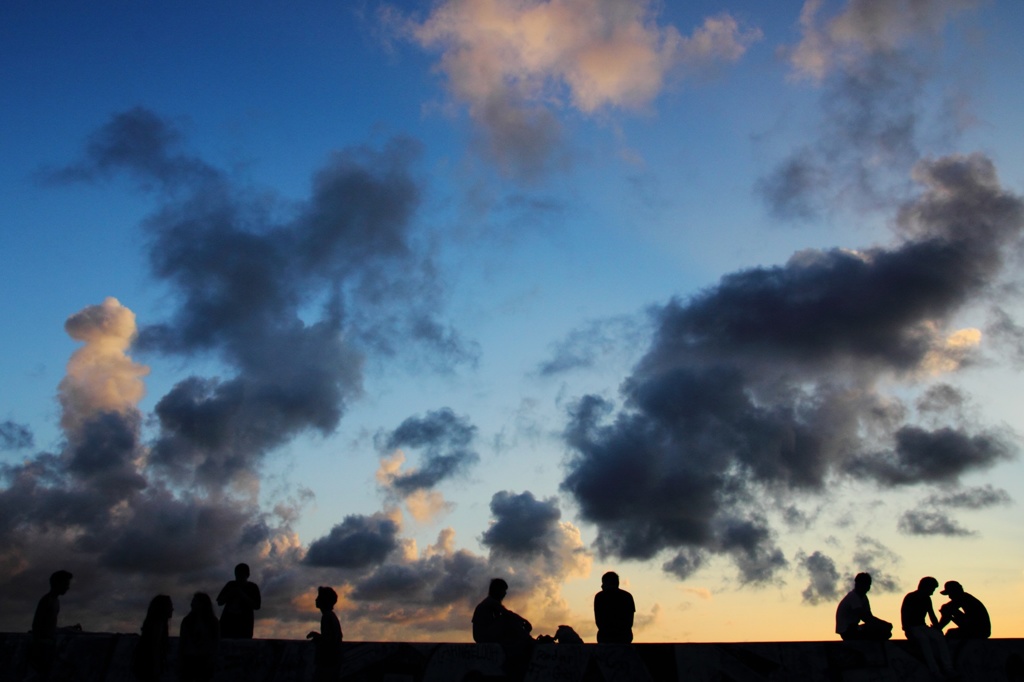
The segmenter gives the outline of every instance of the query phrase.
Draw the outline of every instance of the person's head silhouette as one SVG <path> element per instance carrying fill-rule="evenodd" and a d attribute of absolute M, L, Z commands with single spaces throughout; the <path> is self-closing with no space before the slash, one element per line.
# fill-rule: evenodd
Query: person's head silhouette
<path fill-rule="evenodd" d="M 249 566 L 245 563 L 239 563 L 234 570 L 234 574 L 237 581 L 243 582 L 247 581 L 250 575 L 250 570 Z"/>
<path fill-rule="evenodd" d="M 506 596 L 508 589 L 508 585 L 506 581 L 500 578 L 495 578 L 490 581 L 488 592 L 489 596 L 499 601 L 503 600 L 504 596 Z"/>
<path fill-rule="evenodd" d="M 335 605 L 336 605 L 338 598 L 336 591 L 332 588 L 327 586 L 320 586 L 318 589 L 317 596 L 315 602 L 316 608 L 323 610 L 332 610 Z"/>
<path fill-rule="evenodd" d="M 192 612 L 205 619 L 216 619 L 211 597 L 205 592 L 196 592 L 193 596 L 190 607 Z"/>
<path fill-rule="evenodd" d="M 615 589 L 619 587 L 619 577 L 617 573 L 610 571 L 602 575 L 602 589 Z"/>
<path fill-rule="evenodd" d="M 854 590 L 861 594 L 865 594 L 871 589 L 872 579 L 870 574 L 863 572 L 856 575 L 854 581 Z"/>
<path fill-rule="evenodd" d="M 63 570 L 59 570 L 50 575 L 49 582 L 51 592 L 58 595 L 65 595 L 69 589 L 73 575 L 69 571 Z"/>

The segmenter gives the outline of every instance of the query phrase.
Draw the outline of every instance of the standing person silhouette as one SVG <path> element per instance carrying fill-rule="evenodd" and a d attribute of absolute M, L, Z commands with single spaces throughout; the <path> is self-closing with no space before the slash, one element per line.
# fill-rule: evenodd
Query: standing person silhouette
<path fill-rule="evenodd" d="M 869 600 L 866 593 L 871 589 L 872 579 L 870 574 L 862 572 L 856 575 L 854 581 L 854 588 L 839 603 L 836 613 L 836 633 L 840 635 L 843 640 L 858 640 L 883 641 L 891 638 L 892 624 L 876 617 L 872 614 Z"/>
<path fill-rule="evenodd" d="M 250 572 L 249 565 L 240 562 L 234 569 L 235 579 L 226 583 L 218 595 L 216 602 L 224 607 L 220 619 L 220 631 L 222 637 L 227 638 L 252 639 L 254 631 L 254 611 L 261 608 L 261 597 L 259 588 L 256 584 L 249 581 Z"/>
<path fill-rule="evenodd" d="M 30 664 L 43 679 L 48 677 L 56 657 L 56 639 L 58 619 L 60 608 L 59 598 L 68 592 L 73 575 L 65 570 L 58 570 L 49 577 L 49 591 L 40 598 L 34 615 L 31 632 L 32 637 L 30 647 Z M 76 629 L 81 630 L 80 626 L 73 626 L 72 630 Z"/>
<path fill-rule="evenodd" d="M 173 605 L 170 597 L 166 595 L 157 595 L 150 602 L 141 630 L 141 635 L 133 653 L 131 666 L 133 675 L 141 682 L 159 682 L 165 669 L 169 640 L 169 620 L 173 613 Z"/>
<path fill-rule="evenodd" d="M 602 577 L 602 586 L 601 591 L 595 594 L 594 601 L 595 622 L 598 628 L 597 637 L 598 643 L 631 643 L 633 639 L 632 629 L 635 611 L 635 604 L 632 595 L 628 592 L 619 588 L 619 576 L 614 572 L 608 571 Z"/>
<path fill-rule="evenodd" d="M 215 614 L 211 598 L 205 592 L 195 592 L 191 602 L 191 610 L 182 620 L 180 625 L 178 653 L 179 677 L 183 682 L 207 682 L 215 674 L 220 637 L 218 620 Z"/>
<path fill-rule="evenodd" d="M 339 620 L 333 610 L 338 598 L 334 588 L 321 586 L 318 590 L 315 605 L 321 612 L 321 630 L 308 632 L 307 638 L 312 640 L 315 646 L 314 667 L 314 682 L 336 682 L 339 677 L 341 665 L 341 646 L 343 639 L 343 635 Z"/>

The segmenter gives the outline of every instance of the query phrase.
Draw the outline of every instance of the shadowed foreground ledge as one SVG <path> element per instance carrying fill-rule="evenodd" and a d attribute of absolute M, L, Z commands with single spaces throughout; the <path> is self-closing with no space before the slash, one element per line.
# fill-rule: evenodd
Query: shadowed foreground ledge
<path fill-rule="evenodd" d="M 932 679 L 913 645 L 903 639 L 884 643 L 804 642 L 760 643 L 596 645 L 543 644 L 536 646 L 524 680 L 535 682 L 760 682 L 805 682 L 826 681 L 875 682 L 926 682 Z M 366 642 L 344 643 L 343 682 L 498 682 L 506 679 L 502 673 L 503 654 L 499 645 Z M 309 642 L 296 640 L 224 640 L 216 682 L 302 682 L 312 678 L 313 647 Z M 57 661 L 50 680 L 132 682 L 129 666 L 137 635 L 84 633 L 59 636 Z M 970 642 L 952 652 L 963 682 L 1024 682 L 1024 639 L 995 639 Z M 26 662 L 30 635 L 18 633 L 0 633 L 0 682 L 35 679 Z M 178 640 L 172 637 L 170 657 L 172 668 Z M 169 682 L 178 678 L 172 671 L 163 678 Z"/>

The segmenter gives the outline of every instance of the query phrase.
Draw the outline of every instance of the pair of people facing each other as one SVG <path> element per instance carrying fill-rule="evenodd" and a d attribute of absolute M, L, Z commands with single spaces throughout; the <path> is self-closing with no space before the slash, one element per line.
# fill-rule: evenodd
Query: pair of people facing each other
<path fill-rule="evenodd" d="M 958 581 L 948 581 L 940 593 L 949 597 L 949 601 L 940 608 L 941 618 L 936 620 L 931 604 L 931 597 L 939 583 L 935 578 L 926 577 L 921 579 L 917 590 L 905 596 L 901 612 L 903 629 L 923 625 L 925 616 L 930 616 L 932 627 L 940 633 L 949 623 L 955 623 L 958 627 L 950 629 L 945 636 L 950 639 L 988 638 L 992 632 L 989 614 L 980 600 L 965 591 Z M 877 617 L 872 613 L 867 593 L 871 587 L 872 579 L 869 573 L 859 573 L 854 579 L 854 589 L 840 601 L 836 614 L 836 632 L 845 640 L 885 640 L 891 638 L 892 624 Z"/>
<path fill-rule="evenodd" d="M 491 580 L 487 596 L 475 609 L 472 621 L 474 641 L 478 643 L 510 643 L 532 641 L 532 626 L 529 621 L 504 606 L 502 602 L 508 591 L 508 584 L 504 579 L 496 578 Z M 602 589 L 594 597 L 595 620 L 598 628 L 597 639 L 599 643 L 631 643 L 633 637 L 632 628 L 636 606 L 631 594 L 619 588 L 619 576 L 613 572 L 607 572 L 602 577 Z M 554 639 L 565 639 L 560 634 L 566 626 L 561 626 Z"/>

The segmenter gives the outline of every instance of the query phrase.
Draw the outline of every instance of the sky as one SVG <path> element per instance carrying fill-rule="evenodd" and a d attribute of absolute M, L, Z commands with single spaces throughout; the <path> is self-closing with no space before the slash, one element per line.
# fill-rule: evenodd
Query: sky
<path fill-rule="evenodd" d="M 338 590 L 338 612 L 347 640 L 470 641 L 470 614 L 493 576 L 509 581 L 507 603 L 546 635 L 565 623 L 595 642 L 592 601 L 604 571 L 615 570 L 636 600 L 635 642 L 831 640 L 835 605 L 861 570 L 872 573 L 874 613 L 898 624 L 899 603 L 923 575 L 960 582 L 990 607 L 995 637 L 1024 637 L 1024 550 L 1018 521 L 1024 492 L 1021 368 L 1024 363 L 1024 180 L 1022 4 L 1013 0 L 689 0 L 489 0 L 133 3 L 2 3 L 0 7 L 0 273 L 0 629 L 23 632 L 53 570 L 75 573 L 60 619 L 92 631 L 137 632 L 153 594 L 172 596 L 174 634 L 195 590 L 215 594 L 244 561 L 264 594 L 255 636 L 301 638 L 317 621 L 316 586 Z"/>

